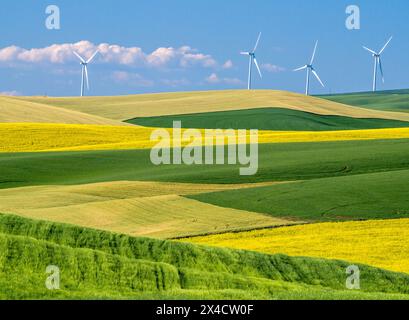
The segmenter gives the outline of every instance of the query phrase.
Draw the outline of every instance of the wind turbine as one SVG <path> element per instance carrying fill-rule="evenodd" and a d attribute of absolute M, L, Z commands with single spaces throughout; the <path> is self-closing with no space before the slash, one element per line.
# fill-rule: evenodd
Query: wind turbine
<path fill-rule="evenodd" d="M 307 70 L 306 90 L 306 95 L 309 95 L 310 77 L 310 73 L 314 73 L 313 74 L 317 79 L 322 86 L 325 87 L 325 86 L 321 80 L 313 66 L 317 49 L 318 43 L 318 41 L 316 41 L 312 57 L 309 64 L 294 70 L 296 73 L 296 71 Z"/>
<path fill-rule="evenodd" d="M 376 52 L 375 51 L 364 46 L 363 47 L 363 48 L 371 53 L 375 60 L 374 65 L 373 85 L 373 92 L 376 92 L 377 88 L 377 82 L 378 64 L 382 78 L 382 82 L 384 83 L 384 77 L 382 64 L 381 57 L 382 54 L 393 38 L 394 37 L 390 37 L 386 44 L 383 47 L 379 52 L 380 53 Z"/>
<path fill-rule="evenodd" d="M 73 52 L 79 59 L 82 66 L 81 91 L 81 97 L 85 96 L 84 95 L 85 89 L 85 82 L 87 86 L 88 91 L 89 89 L 89 82 L 88 69 L 88 65 L 94 58 L 99 51 L 98 49 L 87 61 L 76 52 L 74 50 Z"/>
<path fill-rule="evenodd" d="M 261 31 L 256 42 L 256 44 L 254 48 L 251 52 L 242 52 L 239 54 L 249 56 L 249 65 L 248 84 L 248 90 L 251 90 L 252 82 L 252 72 L 253 62 L 256 67 L 260 76 L 260 78 L 262 78 L 262 74 L 257 61 L 255 53 L 258 47 L 261 36 Z"/>

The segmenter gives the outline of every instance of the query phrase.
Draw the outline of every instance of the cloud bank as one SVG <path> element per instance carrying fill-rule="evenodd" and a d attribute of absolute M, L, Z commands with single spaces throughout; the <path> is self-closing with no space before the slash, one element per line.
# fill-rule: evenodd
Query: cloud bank
<path fill-rule="evenodd" d="M 85 58 L 88 58 L 97 50 L 101 51 L 96 60 L 101 63 L 108 63 L 129 66 L 135 65 L 137 66 L 158 67 L 156 68 L 172 66 L 170 65 L 186 68 L 197 65 L 207 68 L 216 67 L 218 62 L 210 55 L 202 53 L 188 46 L 184 46 L 179 48 L 167 47 L 160 47 L 150 53 L 145 53 L 140 47 L 126 47 L 113 44 L 103 43 L 96 45 L 89 41 L 81 41 L 76 43 L 54 44 L 48 47 L 27 49 L 16 46 L 11 46 L 0 49 L 0 62 L 7 63 L 17 62 L 28 63 L 43 63 L 62 64 L 78 60 L 72 52 L 75 51 Z"/>

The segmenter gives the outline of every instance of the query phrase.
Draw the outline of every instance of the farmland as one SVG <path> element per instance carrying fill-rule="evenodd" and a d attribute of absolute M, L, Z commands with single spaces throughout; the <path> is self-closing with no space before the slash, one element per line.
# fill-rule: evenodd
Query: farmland
<path fill-rule="evenodd" d="M 347 291 L 344 287 L 346 262 L 307 258 L 293 258 L 282 255 L 268 255 L 245 251 L 211 248 L 188 244 L 162 241 L 144 238 L 132 238 L 122 235 L 46 222 L 29 220 L 7 215 L 0 215 L 0 251 L 8 253 L 1 257 L 2 268 L 0 274 L 0 298 L 29 299 L 71 299 L 75 298 L 114 299 L 165 299 L 170 297 L 182 299 L 241 299 L 245 298 L 260 299 L 380 299 L 408 299 L 409 276 L 360 265 L 362 274 L 367 280 L 360 291 Z M 59 265 L 64 276 L 60 290 L 48 291 L 44 285 L 44 270 L 49 263 Z"/>
<path fill-rule="evenodd" d="M 409 114 L 403 109 L 404 101 L 385 107 L 391 100 L 385 100 L 386 94 L 368 96 L 368 104 L 350 100 L 336 101 L 279 91 L 261 90 L 257 91 L 221 91 L 139 95 L 118 97 L 57 98 L 41 97 L 0 97 L 0 110 L 5 109 L 0 124 L 0 251 L 0 299 L 224 299 L 409 299 L 409 260 L 406 243 L 409 214 L 408 186 L 409 170 Z M 173 121 L 181 121 L 184 129 L 195 128 L 203 135 L 206 129 L 259 129 L 258 172 L 253 176 L 239 176 L 240 165 L 154 165 L 150 158 L 150 150 L 157 142 L 149 140 L 153 131 L 162 127 L 172 132 Z M 59 265 L 65 275 L 61 290 L 53 292 L 44 289 L 44 270 L 48 264 Z M 364 280 L 360 291 L 345 290 L 345 268 L 358 263 Z M 182 139 L 181 146 L 189 145 L 190 139 Z"/>
<path fill-rule="evenodd" d="M 409 219 L 397 219 L 395 220 L 386 220 L 331 223 L 322 223 L 280 228 L 260 230 L 238 233 L 231 233 L 186 239 L 187 241 L 199 244 L 255 251 L 271 254 L 285 254 L 293 256 L 323 257 L 332 259 L 347 260 L 357 263 L 362 263 L 393 271 L 409 273 L 409 253 L 408 242 L 400 240 L 409 237 Z"/>
<path fill-rule="evenodd" d="M 201 166 L 174 165 L 160 166 L 154 166 L 150 161 L 150 150 L 117 150 L 65 152 L 15 153 L 0 153 L 0 188 L 6 188 L 39 185 L 67 185 L 114 181 L 156 181 L 190 183 L 219 184 L 235 184 L 263 182 L 303 180 L 309 180 L 327 177 L 345 176 L 384 171 L 392 171 L 403 170 L 409 165 L 409 142 L 406 138 L 397 140 L 349 141 L 314 143 L 262 144 L 259 148 L 259 171 L 255 176 L 243 177 L 238 175 L 238 166 L 233 165 Z"/>
<path fill-rule="evenodd" d="M 18 101 L 25 101 L 42 104 L 110 119 L 122 121 L 143 117 L 150 117 L 224 111 L 231 111 L 266 108 L 283 108 L 324 115 L 329 115 L 359 118 L 374 118 L 404 121 L 409 121 L 409 115 L 401 112 L 389 112 L 356 107 L 315 97 L 306 97 L 302 95 L 285 91 L 263 90 L 227 90 L 223 91 L 211 91 L 150 94 L 115 97 L 56 98 L 42 97 L 34 97 L 12 98 Z"/>
<path fill-rule="evenodd" d="M 42 104 L 34 102 L 17 100 L 15 98 L 7 97 L 0 97 L 0 123 L 53 123 L 76 124 L 115 125 L 124 126 L 124 123 L 101 117 L 96 115 L 92 115 L 73 110 L 67 110 L 49 105 Z"/>
<path fill-rule="evenodd" d="M 19 215 L 44 220 L 68 223 L 136 236 L 149 236 L 157 238 L 171 238 L 201 234 L 286 225 L 296 223 L 297 221 L 276 218 L 266 215 L 251 212 L 219 207 L 186 198 L 182 195 L 220 190 L 248 188 L 252 185 L 215 185 L 139 182 L 130 182 L 122 181 L 85 185 L 30 187 L 0 190 L 0 212 L 12 212 Z"/>
<path fill-rule="evenodd" d="M 23 152 L 70 151 L 115 150 L 126 150 L 149 149 L 155 146 L 157 142 L 149 139 L 156 128 L 91 125 L 53 124 L 17 124 L 0 124 L 0 152 Z M 310 142 L 342 141 L 377 140 L 381 139 L 388 140 L 409 138 L 409 128 L 391 128 L 389 129 L 363 130 L 321 131 L 260 131 L 258 135 L 258 142 L 262 144 L 277 143 Z M 175 141 L 180 141 L 183 147 L 191 143 L 191 137 L 177 139 L 175 136 Z M 209 141 L 203 138 L 201 145 L 208 145 Z M 168 129 L 169 135 L 173 134 L 172 123 Z M 202 138 L 206 135 L 206 130 L 201 129 Z M 247 131 L 247 141 L 250 142 L 250 133 Z M 212 143 L 216 145 L 218 141 L 214 138 Z M 173 141 L 168 139 L 169 145 L 172 146 Z M 182 135 L 187 131 L 182 130 Z"/>
<path fill-rule="evenodd" d="M 253 129 L 279 131 L 327 131 L 348 130 L 371 129 L 390 128 L 409 127 L 409 122 L 393 120 L 362 118 L 354 118 L 342 116 L 326 115 L 319 115 L 312 113 L 280 108 L 264 108 L 262 109 L 256 109 L 207 113 L 199 113 L 187 115 L 179 115 L 156 117 L 151 117 L 137 118 L 129 120 L 127 122 L 147 127 L 163 127 L 168 128 L 172 127 L 174 121 L 181 121 L 184 128 L 237 129 Z"/>
<path fill-rule="evenodd" d="M 389 91 L 378 92 L 375 94 L 372 92 L 368 92 L 347 94 L 324 96 L 321 97 L 335 102 L 348 104 L 352 106 L 362 107 L 368 109 L 388 111 L 399 112 L 409 112 L 409 105 L 408 101 L 409 95 L 409 90 L 393 90 Z"/>
<path fill-rule="evenodd" d="M 290 217 L 294 219 L 313 221 L 328 221 L 389 218 L 409 218 L 409 200 L 407 196 L 406 184 L 409 178 L 409 170 L 402 170 L 338 177 L 326 178 L 281 185 L 253 188 L 237 191 L 223 191 L 206 194 L 194 195 L 190 198 L 216 205 L 244 210 L 251 208 L 254 212 L 267 213 L 275 217 Z"/>

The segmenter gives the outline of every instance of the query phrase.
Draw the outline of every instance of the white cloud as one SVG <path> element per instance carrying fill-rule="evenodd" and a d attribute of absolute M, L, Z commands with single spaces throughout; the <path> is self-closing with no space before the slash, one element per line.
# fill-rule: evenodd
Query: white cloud
<path fill-rule="evenodd" d="M 131 86 L 146 87 L 150 87 L 154 85 L 154 81 L 146 79 L 145 79 L 140 75 L 136 73 L 134 73 L 123 71 L 114 71 L 112 74 L 112 78 L 115 82 L 120 83 L 124 83 Z"/>
<path fill-rule="evenodd" d="M 200 53 L 196 52 L 198 51 L 187 46 L 185 46 L 178 49 L 178 52 L 180 56 L 180 65 L 183 67 L 187 67 L 198 64 L 203 66 L 204 67 L 215 67 L 217 64 L 215 60 L 210 56 L 212 55 L 207 55 Z"/>
<path fill-rule="evenodd" d="M 0 62 L 48 63 L 61 64 L 78 60 L 72 53 L 75 51 L 85 58 L 90 57 L 97 49 L 101 52 L 95 59 L 102 63 L 108 63 L 124 65 L 133 65 L 155 67 L 161 67 L 166 66 L 172 63 L 182 67 L 188 67 L 198 65 L 207 68 L 216 66 L 217 62 L 209 55 L 197 51 L 188 46 L 184 46 L 180 48 L 170 48 L 161 47 L 148 54 L 138 47 L 126 47 L 112 44 L 104 43 L 96 45 L 88 41 L 81 41 L 76 43 L 56 44 L 42 48 L 25 49 L 16 46 L 12 46 L 0 49 Z"/>
<path fill-rule="evenodd" d="M 285 68 L 275 65 L 268 63 L 260 65 L 262 66 L 260 67 L 267 72 L 273 73 L 277 73 L 285 71 Z"/>
<path fill-rule="evenodd" d="M 17 56 L 24 50 L 16 46 L 10 46 L 2 49 L 0 49 L 0 61 L 14 61 Z"/>
<path fill-rule="evenodd" d="M 175 58 L 176 54 L 175 49 L 170 47 L 171 48 L 159 48 L 146 57 L 147 60 L 150 65 L 157 66 L 161 66 L 165 65 Z"/>
<path fill-rule="evenodd" d="M 184 46 L 177 49 L 172 47 L 164 48 L 159 48 L 150 54 L 146 56 L 147 64 L 154 67 L 158 67 L 165 66 L 173 62 L 177 64 L 182 67 L 190 67 L 195 65 L 199 65 L 203 67 L 213 67 L 217 65 L 217 62 L 209 55 L 203 54 L 192 48 L 188 46 Z"/>
<path fill-rule="evenodd" d="M 209 77 L 206 78 L 206 82 L 215 84 L 216 83 L 220 83 L 221 81 L 216 73 L 212 73 Z"/>
<path fill-rule="evenodd" d="M 22 94 L 19 92 L 14 90 L 12 91 L 6 91 L 0 92 L 0 96 L 19 96 Z"/>
<path fill-rule="evenodd" d="M 223 65 L 222 68 L 225 69 L 231 69 L 233 66 L 233 62 L 231 60 L 227 60 Z"/>
<path fill-rule="evenodd" d="M 99 60 L 106 63 L 113 63 L 123 65 L 127 65 L 142 64 L 145 62 L 146 56 L 143 52 L 141 48 L 135 47 L 125 47 L 117 45 L 113 45 L 105 43 L 95 46 L 91 48 L 82 48 L 82 52 L 86 57 L 90 57 L 95 50 L 99 49 L 100 52 L 98 56 Z"/>
<path fill-rule="evenodd" d="M 222 84 L 220 83 L 234 85 L 240 85 L 244 83 L 239 79 L 235 78 L 220 78 L 216 73 L 212 73 L 210 76 L 205 79 L 206 82 L 212 84 Z"/>

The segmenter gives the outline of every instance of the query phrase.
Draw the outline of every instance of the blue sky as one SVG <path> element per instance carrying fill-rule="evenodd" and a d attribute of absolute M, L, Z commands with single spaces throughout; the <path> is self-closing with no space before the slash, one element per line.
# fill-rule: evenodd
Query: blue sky
<path fill-rule="evenodd" d="M 252 49 L 259 32 L 263 32 L 257 56 L 263 70 L 264 79 L 254 78 L 254 88 L 277 89 L 304 92 L 305 74 L 290 71 L 304 64 L 309 60 L 316 39 L 320 41 L 315 66 L 327 88 L 322 89 L 316 81 L 312 80 L 311 92 L 317 94 L 371 90 L 373 58 L 362 49 L 362 44 L 379 51 L 391 34 L 395 37 L 383 57 L 386 81 L 379 89 L 409 88 L 409 23 L 407 19 L 409 4 L 408 0 L 349 0 L 309 0 L 268 1 L 264 0 L 212 0 L 202 1 L 180 0 L 48 0 L 3 0 L 0 21 L 2 33 L 0 40 L 0 92 L 28 95 L 77 96 L 80 88 L 80 65 L 71 52 L 73 48 L 88 56 L 102 44 L 105 51 L 89 66 L 91 85 L 90 95 L 110 95 L 152 92 L 246 88 L 248 59 L 239 55 L 239 51 Z M 361 29 L 352 31 L 345 28 L 346 8 L 350 4 L 359 5 L 361 12 Z M 51 4 L 58 5 L 61 15 L 61 30 L 48 30 L 45 26 L 45 8 Z"/>

